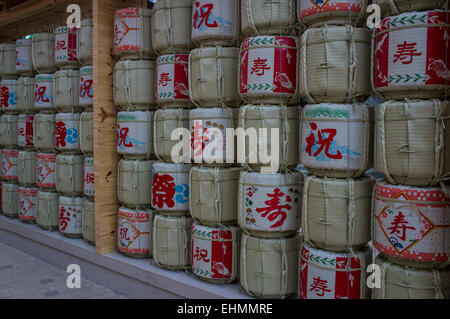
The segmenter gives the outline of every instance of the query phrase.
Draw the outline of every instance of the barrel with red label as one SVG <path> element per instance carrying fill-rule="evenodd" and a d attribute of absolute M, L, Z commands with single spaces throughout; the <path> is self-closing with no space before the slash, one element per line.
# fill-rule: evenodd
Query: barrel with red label
<path fill-rule="evenodd" d="M 81 111 L 81 108 L 79 100 L 80 91 L 80 70 L 60 70 L 55 73 L 54 78 L 54 102 L 56 109 L 60 112 L 74 112 Z"/>
<path fill-rule="evenodd" d="M 78 68 L 80 65 L 77 55 L 77 28 L 69 27 L 67 25 L 63 26 L 56 27 L 55 31 L 54 48 L 55 52 L 54 53 L 55 64 L 57 68 L 63 69 Z"/>
<path fill-rule="evenodd" d="M 74 155 L 58 154 L 56 157 L 56 190 L 60 193 L 65 195 L 74 196 L 78 196 L 82 195 L 83 189 L 83 161 L 84 157 L 81 155 Z"/>
<path fill-rule="evenodd" d="M 34 122 L 33 129 L 34 145 L 37 150 L 41 152 L 56 152 L 55 143 L 55 114 L 36 113 L 34 118 Z"/>
<path fill-rule="evenodd" d="M 55 123 L 54 138 L 55 148 L 59 151 L 69 154 L 76 154 L 80 152 L 79 137 L 79 131 L 80 113 L 59 113 L 55 115 Z"/>
<path fill-rule="evenodd" d="M 18 117 L 18 135 L 17 139 L 18 143 L 18 146 L 24 149 L 34 149 L 34 131 L 33 127 L 34 123 L 34 115 L 19 114 Z"/>
<path fill-rule="evenodd" d="M 93 84 L 93 66 L 86 66 L 81 68 L 80 67 L 79 86 L 79 105 L 86 110 L 92 110 L 94 89 Z"/>
<path fill-rule="evenodd" d="M 83 195 L 88 197 L 89 198 L 93 199 L 94 197 L 94 157 L 91 157 L 85 156 L 83 162 Z"/>
<path fill-rule="evenodd" d="M 30 186 L 36 184 L 36 157 L 37 153 L 33 151 L 19 151 L 18 156 L 18 183 L 23 186 Z"/>
<path fill-rule="evenodd" d="M 117 152 L 122 155 L 127 159 L 150 159 L 153 155 L 153 112 L 149 111 L 136 111 L 132 112 L 119 112 L 117 115 Z"/>
<path fill-rule="evenodd" d="M 34 103 L 35 111 L 46 112 L 50 112 L 48 113 L 57 112 L 54 104 L 54 74 L 37 74 L 35 78 Z"/>
<path fill-rule="evenodd" d="M 27 74 L 29 75 L 33 73 L 32 54 L 32 38 L 24 38 L 16 40 L 16 46 L 15 67 L 17 72 L 21 74 Z"/>
<path fill-rule="evenodd" d="M 148 208 L 151 204 L 152 176 L 152 165 L 155 161 L 141 160 L 129 160 L 123 159 L 119 161 L 117 179 L 117 189 L 118 199 L 120 203 L 129 208 Z"/>
<path fill-rule="evenodd" d="M 2 211 L 5 216 L 12 218 L 17 218 L 18 216 L 18 193 L 19 185 L 7 182 L 2 182 Z"/>
<path fill-rule="evenodd" d="M 0 78 L 13 78 L 17 77 L 18 73 L 16 70 L 16 61 L 15 57 L 16 49 L 16 43 L 0 43 Z"/>
<path fill-rule="evenodd" d="M 0 81 L 0 107 L 3 112 L 8 113 L 14 114 L 18 113 L 17 97 L 18 91 L 17 93 L 18 85 L 18 80 L 14 79 L 9 79 L 5 78 Z"/>
<path fill-rule="evenodd" d="M 21 186 L 18 190 L 18 215 L 19 219 L 23 222 L 32 224 L 36 223 L 35 219 L 36 213 L 37 198 L 37 194 L 40 188 L 34 187 L 25 187 Z"/>
<path fill-rule="evenodd" d="M 167 108 L 181 108 L 186 107 L 190 104 L 189 91 L 189 82 L 188 78 L 189 70 L 189 54 L 177 54 L 175 55 L 164 55 L 159 57 L 156 61 L 156 103 L 161 106 Z"/>
<path fill-rule="evenodd" d="M 5 180 L 14 183 L 12 182 L 17 182 L 18 178 L 18 171 L 17 167 L 18 163 L 18 158 L 19 150 L 15 149 L 2 149 L 2 173 L 1 177 Z"/>
<path fill-rule="evenodd" d="M 4 148 L 6 147 L 11 148 L 17 147 L 18 141 L 18 116 L 13 114 L 4 114 L 0 116 L 0 146 Z"/>
<path fill-rule="evenodd" d="M 34 77 L 23 76 L 18 79 L 17 96 L 17 108 L 20 113 L 25 113 L 29 114 L 35 112 L 35 104 L 34 99 L 35 85 L 35 81 Z"/>
<path fill-rule="evenodd" d="M 82 238 L 82 211 L 83 197 L 77 197 L 59 196 L 59 231 L 67 237 L 74 238 Z"/>
<path fill-rule="evenodd" d="M 56 187 L 56 154 L 50 153 L 37 153 L 36 158 L 36 183 L 39 188 L 46 190 L 54 190 Z"/>
<path fill-rule="evenodd" d="M 39 33 L 33 34 L 32 41 L 32 54 L 33 68 L 39 73 L 53 73 L 56 69 L 54 60 L 55 54 L 54 45 L 55 41 L 55 37 L 53 32 L 51 33 Z"/>
<path fill-rule="evenodd" d="M 55 192 L 51 191 L 47 191 L 40 189 L 37 195 L 37 198 L 36 223 L 40 228 L 51 231 L 58 230 L 59 226 L 59 194 Z"/>
<path fill-rule="evenodd" d="M 145 258 L 152 256 L 152 221 L 154 212 L 150 209 L 138 209 L 138 210 L 121 207 L 118 212 L 118 251 L 125 255 L 130 257 Z"/>

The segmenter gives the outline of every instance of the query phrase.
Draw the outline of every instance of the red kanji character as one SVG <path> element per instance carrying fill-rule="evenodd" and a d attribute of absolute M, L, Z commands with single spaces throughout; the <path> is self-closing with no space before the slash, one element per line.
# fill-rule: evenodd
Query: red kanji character
<path fill-rule="evenodd" d="M 120 128 L 120 126 L 118 126 L 117 135 L 118 142 L 118 146 L 122 145 L 122 144 L 126 147 L 133 147 L 133 143 L 128 139 L 129 128 L 125 127 L 124 128 Z"/>
<path fill-rule="evenodd" d="M 317 142 L 314 133 L 311 133 L 306 139 L 307 144 L 306 151 L 310 156 L 317 157 L 325 148 L 325 154 L 328 158 L 335 159 L 342 159 L 343 157 L 340 151 L 337 150 L 336 154 L 330 154 L 330 148 L 331 144 L 334 140 L 334 138 L 337 134 L 337 129 L 323 129 L 318 131 L 318 140 Z M 312 155 L 312 148 L 316 143 L 320 146 L 318 150 Z M 311 123 L 310 126 L 313 131 L 317 130 L 317 123 Z"/>
<path fill-rule="evenodd" d="M 405 216 L 400 211 L 399 214 L 395 217 L 393 222 L 390 224 L 394 226 L 387 228 L 392 231 L 389 234 L 393 234 L 403 241 L 407 240 L 406 239 L 406 230 L 408 229 L 415 230 L 415 227 L 409 226 L 405 226 L 409 223 L 406 219 L 405 221 Z"/>
<path fill-rule="evenodd" d="M 191 142 L 191 148 L 192 148 L 194 152 L 194 156 L 198 156 L 202 153 L 206 146 L 205 142 L 209 142 L 210 141 L 208 137 L 204 135 L 209 133 L 209 132 L 208 128 L 203 128 L 201 121 L 194 121 L 194 126 L 192 127 Z M 203 130 L 203 135 L 202 133 Z"/>
<path fill-rule="evenodd" d="M 420 52 L 415 48 L 417 44 L 416 42 L 411 43 L 407 43 L 405 40 L 402 44 L 397 45 L 397 52 L 394 56 L 395 58 L 393 62 L 395 63 L 399 60 L 401 60 L 402 64 L 411 64 L 413 61 L 414 56 L 420 56 L 423 54 Z"/>
<path fill-rule="evenodd" d="M 257 59 L 253 61 L 253 66 L 251 70 L 251 74 L 257 73 L 255 74 L 258 76 L 263 76 L 265 72 L 265 70 L 269 70 L 272 68 L 267 65 L 267 59 L 265 59 L 257 58 Z"/>
<path fill-rule="evenodd" d="M 63 231 L 67 228 L 68 224 L 71 220 L 72 219 L 68 216 L 71 216 L 70 212 L 66 211 L 64 207 L 61 207 L 60 212 L 59 223 L 60 221 L 60 230 Z M 66 218 L 65 214 L 66 212 L 67 216 Z"/>
<path fill-rule="evenodd" d="M 168 82 L 172 81 L 172 80 L 169 75 L 169 73 L 165 73 L 163 72 L 160 77 L 159 84 L 165 87 L 166 86 L 168 85 Z"/>
<path fill-rule="evenodd" d="M 65 50 L 67 49 L 66 46 L 66 41 L 64 40 L 57 40 L 56 45 L 56 49 L 57 51 L 61 50 Z"/>
<path fill-rule="evenodd" d="M 218 27 L 218 23 L 214 19 L 214 23 L 209 22 L 210 16 L 212 12 L 214 5 L 215 4 L 205 4 L 201 7 L 200 4 L 197 0 L 195 3 L 196 8 L 193 19 L 193 25 L 195 29 L 196 29 L 200 28 L 204 23 L 206 27 L 212 28 L 216 28 Z M 198 24 L 196 23 L 200 18 L 200 22 Z M 199 13 L 200 10 L 200 15 Z"/>
<path fill-rule="evenodd" d="M 35 97 L 35 101 L 38 102 L 48 103 L 49 102 L 49 98 L 48 97 L 44 97 L 46 91 L 46 87 L 40 87 L 37 85 L 36 84 Z"/>
<path fill-rule="evenodd" d="M 280 200 L 285 194 L 281 192 L 279 188 L 275 188 L 273 195 L 268 193 L 266 195 L 272 199 L 263 202 L 269 206 L 261 208 L 256 208 L 256 212 L 263 213 L 260 217 L 266 218 L 271 222 L 279 218 L 277 222 L 269 227 L 274 228 L 282 226 L 287 217 L 285 210 L 291 210 L 292 207 L 288 204 L 280 205 Z M 290 201 L 290 198 L 287 200 Z"/>
<path fill-rule="evenodd" d="M 120 238 L 123 240 L 129 241 L 130 239 L 128 235 L 128 228 L 120 228 Z"/>
<path fill-rule="evenodd" d="M 152 199 L 152 204 L 156 206 L 161 209 L 163 208 L 165 203 L 169 208 L 176 206 L 173 199 L 175 192 L 175 187 L 174 178 L 167 174 L 162 175 L 155 173 L 153 176 Z"/>
<path fill-rule="evenodd" d="M 195 259 L 198 261 L 203 260 L 205 262 L 210 262 L 210 259 L 206 257 L 208 257 L 208 251 L 205 249 L 201 249 L 197 246 L 195 250 L 195 253 L 193 257 Z"/>
<path fill-rule="evenodd" d="M 84 179 L 85 183 L 94 183 L 94 174 L 87 172 L 86 171 L 85 180 Z"/>
<path fill-rule="evenodd" d="M 2 88 L 1 86 L 0 97 L 0 103 L 1 107 L 6 107 L 6 109 L 9 105 L 9 88 L 5 86 L 3 86 Z"/>
<path fill-rule="evenodd" d="M 66 145 L 66 126 L 64 122 L 60 121 L 58 121 L 55 125 L 55 143 L 56 147 L 65 147 Z"/>
<path fill-rule="evenodd" d="M 88 98 L 93 98 L 92 88 L 93 82 L 93 80 L 92 79 L 88 80 L 86 80 L 82 77 L 81 76 L 80 93 L 80 97 L 82 98 L 86 97 L 87 94 Z"/>
<path fill-rule="evenodd" d="M 316 295 L 321 297 L 325 295 L 323 294 L 326 292 L 331 292 L 331 291 L 327 286 L 327 280 L 324 280 L 320 279 L 320 276 L 313 278 L 313 282 L 311 286 L 310 291 L 314 291 L 316 294 Z"/>

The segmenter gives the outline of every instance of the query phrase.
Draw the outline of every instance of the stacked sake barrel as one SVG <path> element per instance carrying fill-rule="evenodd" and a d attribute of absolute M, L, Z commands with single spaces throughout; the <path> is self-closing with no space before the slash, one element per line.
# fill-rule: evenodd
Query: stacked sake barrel
<path fill-rule="evenodd" d="M 246 104 L 239 109 L 238 125 L 243 131 L 237 138 L 238 148 L 243 149 L 243 158 L 237 159 L 245 169 L 240 172 L 238 194 L 238 222 L 243 231 L 241 243 L 240 284 L 248 294 L 261 298 L 289 298 L 297 295 L 298 271 L 298 255 L 300 238 L 302 175 L 294 169 L 299 163 L 299 91 L 298 87 L 299 43 L 294 27 L 297 22 L 295 10 L 296 4 L 294 0 L 273 2 L 244 0 L 241 3 L 241 17 L 242 33 L 248 37 L 241 43 L 239 61 L 239 94 Z"/>
<path fill-rule="evenodd" d="M 370 218 L 371 198 L 374 179 L 363 174 L 373 165 L 373 108 L 363 103 L 372 93 L 370 82 L 370 60 L 371 32 L 363 26 L 363 17 L 366 10 L 367 1 L 355 1 L 341 0 L 318 3 L 301 0 L 297 2 L 299 19 L 304 31 L 301 37 L 300 58 L 300 93 L 309 103 L 303 107 L 301 118 L 301 138 L 300 161 L 310 173 L 304 179 L 302 205 L 302 232 L 305 240 L 300 252 L 299 280 L 300 284 L 299 294 L 301 299 L 360 299 L 371 298 L 366 284 L 366 269 L 372 259 L 371 249 L 367 245 L 370 240 Z"/>
<path fill-rule="evenodd" d="M 378 1 L 386 15 L 393 14 L 384 18 L 374 33 L 373 62 L 373 85 L 376 92 L 386 100 L 377 107 L 375 133 L 375 169 L 385 175 L 385 180 L 377 183 L 374 190 L 373 219 L 373 245 L 380 253 L 375 261 L 381 267 L 381 288 L 375 290 L 375 299 L 412 298 L 428 299 L 439 298 L 449 298 L 450 278 L 449 260 L 450 248 L 450 222 L 448 217 L 450 211 L 449 186 L 445 184 L 450 172 L 450 107 L 448 99 L 450 64 L 448 35 L 450 24 L 450 12 L 441 10 L 445 1 Z"/>
<path fill-rule="evenodd" d="M 152 142 L 153 116 L 153 110 L 156 102 L 154 93 L 155 55 L 151 40 L 151 10 L 143 8 L 125 8 L 115 12 L 114 43 L 113 53 L 117 59 L 114 72 L 114 102 L 119 111 L 117 115 L 117 151 L 122 157 L 118 165 L 118 180 L 117 191 L 118 199 L 122 206 L 118 212 L 118 251 L 130 257 L 143 258 L 152 257 L 152 233 L 153 211 L 151 207 L 152 169 L 154 154 Z"/>

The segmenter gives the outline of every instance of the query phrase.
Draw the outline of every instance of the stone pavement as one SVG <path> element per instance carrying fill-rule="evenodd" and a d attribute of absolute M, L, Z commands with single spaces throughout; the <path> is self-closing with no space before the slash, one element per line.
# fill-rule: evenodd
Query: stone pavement
<path fill-rule="evenodd" d="M 81 277 L 81 289 L 69 289 L 66 285 L 66 281 L 69 275 L 65 270 L 51 264 L 45 262 L 29 254 L 0 242 L 0 299 L 27 299 L 31 298 L 36 299 L 127 299 L 128 297 Z"/>

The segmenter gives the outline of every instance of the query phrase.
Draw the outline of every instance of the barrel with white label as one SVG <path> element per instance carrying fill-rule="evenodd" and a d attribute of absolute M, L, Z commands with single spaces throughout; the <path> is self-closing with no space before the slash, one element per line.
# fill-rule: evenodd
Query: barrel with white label
<path fill-rule="evenodd" d="M 87 155 L 89 155 L 93 154 L 93 112 L 83 112 L 80 116 L 80 148 L 81 152 Z"/>
<path fill-rule="evenodd" d="M 175 1 L 169 0 L 161 0 L 156 2 L 152 10 L 151 25 L 151 36 L 153 48 L 158 55 L 188 52 L 194 46 L 191 41 L 192 5 L 192 0 L 179 0 Z"/>
<path fill-rule="evenodd" d="M 372 93 L 370 68 L 371 62 L 370 54 L 371 48 L 371 32 L 365 28 L 356 28 L 348 26 L 336 27 L 323 26 L 325 27 L 307 29 L 302 35 L 300 43 L 300 67 L 299 71 L 300 95 L 307 98 L 308 102 L 312 104 L 323 103 L 335 103 L 364 102 Z"/>
<path fill-rule="evenodd" d="M 17 218 L 18 216 L 18 192 L 19 186 L 16 184 L 6 182 L 2 182 L 2 211 L 5 216 L 12 218 Z"/>
<path fill-rule="evenodd" d="M 86 66 L 81 68 L 80 67 L 79 86 L 79 105 L 86 110 L 92 110 L 93 104 L 93 90 L 94 92 L 93 83 L 93 66 Z"/>
<path fill-rule="evenodd" d="M 114 104 L 121 110 L 147 110 L 153 108 L 156 102 L 155 97 L 155 90 L 153 89 L 155 86 L 155 62 L 151 61 L 141 60 L 137 61 L 125 60 L 116 63 L 114 71 Z"/>
<path fill-rule="evenodd" d="M 2 149 L 2 176 L 1 174 L 2 179 L 11 182 L 17 182 L 18 178 L 18 171 L 17 167 L 18 163 L 18 158 L 19 150 L 15 149 Z"/>
<path fill-rule="evenodd" d="M 118 10 L 115 13 L 114 26 L 114 43 L 113 54 L 117 57 L 123 59 L 149 59 L 153 57 L 155 53 L 152 46 L 151 33 L 151 9 L 130 7 Z"/>
<path fill-rule="evenodd" d="M 164 55 L 159 57 L 156 61 L 156 79 L 155 77 L 156 85 L 156 103 L 162 107 L 169 108 L 185 107 L 190 104 L 189 91 L 189 82 L 188 78 L 189 72 L 189 54 L 173 54 L 171 55 Z"/>
<path fill-rule="evenodd" d="M 77 30 L 77 46 L 76 44 L 77 52 L 77 56 L 80 62 L 84 65 L 91 65 L 93 61 L 93 21 L 92 17 L 87 19 L 83 19 L 79 22 L 81 27 Z"/>
<path fill-rule="evenodd" d="M 0 147 L 7 147 L 12 148 L 18 146 L 18 116 L 11 114 L 4 114 L 0 116 Z"/>
<path fill-rule="evenodd" d="M 179 109 L 159 109 L 155 111 L 154 118 L 153 145 L 154 152 L 157 158 L 166 162 L 173 162 L 172 155 L 172 151 L 175 145 L 179 143 L 179 140 L 172 140 L 172 133 L 177 128 L 189 130 L 189 110 Z"/>
<path fill-rule="evenodd" d="M 381 21 L 381 27 L 375 30 L 374 36 L 373 61 L 373 85 L 376 92 L 384 99 L 399 99 L 410 98 L 425 99 L 434 98 L 441 99 L 445 98 L 450 85 L 448 81 L 450 77 L 450 58 L 448 51 L 450 40 L 448 36 L 450 29 L 450 12 L 436 10 L 432 11 L 403 13 L 397 16 L 389 17 Z"/>
<path fill-rule="evenodd" d="M 82 195 L 83 191 L 83 163 L 84 157 L 81 155 L 69 155 L 59 154 L 56 158 L 56 190 L 60 193 L 73 196 Z"/>
<path fill-rule="evenodd" d="M 63 69 L 78 68 L 80 65 L 77 55 L 77 28 L 73 28 L 66 26 L 62 26 L 56 27 L 55 32 L 54 47 L 55 53 L 54 51 L 55 64 L 57 68 Z"/>
<path fill-rule="evenodd" d="M 381 10 L 382 18 L 397 15 L 401 13 L 408 12 L 417 12 L 435 9 L 440 9 L 445 10 L 446 0 L 429 0 L 425 1 L 405 0 L 377 0 L 376 3 L 380 6 Z"/>
<path fill-rule="evenodd" d="M 83 195 L 88 197 L 90 198 L 94 198 L 94 158 L 92 157 L 85 156 L 83 162 Z"/>
<path fill-rule="evenodd" d="M 145 258 L 152 256 L 152 223 L 154 211 L 150 209 L 141 210 L 137 210 L 121 207 L 118 212 L 118 251 L 125 255 L 130 257 Z"/>
<path fill-rule="evenodd" d="M 83 197 L 75 197 L 59 196 L 59 231 L 64 235 L 71 238 L 82 238 L 82 213 Z"/>
<path fill-rule="evenodd" d="M 299 291 L 300 299 L 370 299 L 371 293 L 366 284 L 366 269 L 372 262 L 372 250 L 368 247 L 358 250 L 353 251 L 353 253 L 335 252 L 313 248 L 308 244 L 304 242 L 300 254 L 300 263 L 299 280 L 300 284 Z"/>
<path fill-rule="evenodd" d="M 190 164 L 177 164 L 158 162 L 152 164 L 152 174 L 151 201 L 153 209 L 157 210 L 161 213 L 169 215 L 189 215 L 189 197 L 190 193 L 189 186 L 189 177 L 191 166 Z"/>
<path fill-rule="evenodd" d="M 55 115 L 51 114 L 37 113 L 39 114 L 35 114 L 33 127 L 34 145 L 37 150 L 41 152 L 54 152 L 55 150 Z"/>
<path fill-rule="evenodd" d="M 79 95 L 80 97 L 80 70 L 60 70 L 55 73 L 54 78 L 54 102 L 56 109 L 60 112 L 76 112 L 81 110 Z"/>
<path fill-rule="evenodd" d="M 402 101 L 388 101 L 377 106 L 375 133 L 375 167 L 378 172 L 383 173 L 386 179 L 392 184 L 401 184 L 422 186 L 437 185 L 450 174 L 450 101 L 428 100 L 404 100 Z"/>
<path fill-rule="evenodd" d="M 308 104 L 302 108 L 302 118 L 300 160 L 310 173 L 317 176 L 324 176 L 341 178 L 350 177 L 354 178 L 363 175 L 365 171 L 373 167 L 373 128 L 374 108 L 364 104 Z"/>
<path fill-rule="evenodd" d="M 16 50 L 15 63 L 16 71 L 21 74 L 27 74 L 29 75 L 33 73 L 32 54 L 32 38 L 24 38 L 16 40 Z"/>
<path fill-rule="evenodd" d="M 35 81 L 34 77 L 29 77 L 23 76 L 18 79 L 17 96 L 17 107 L 19 112 L 23 113 L 27 113 L 27 114 L 35 112 L 34 98 L 35 86 Z"/>
<path fill-rule="evenodd" d="M 5 78 L 0 81 L 0 106 L 2 111 L 6 113 L 18 113 L 17 96 L 18 80 L 14 79 L 7 79 Z"/>
<path fill-rule="evenodd" d="M 413 186 L 391 185 L 383 181 L 377 183 L 374 192 L 373 223 L 374 227 L 373 238 L 374 247 L 389 259 L 398 264 L 406 264 L 418 268 L 444 266 L 449 263 L 450 245 L 448 239 L 450 235 L 450 221 L 448 217 L 450 206 L 450 200 L 444 193 L 441 187 L 430 187 L 426 188 Z"/>
<path fill-rule="evenodd" d="M 33 137 L 34 131 L 33 127 L 34 123 L 34 115 L 19 114 L 18 117 L 18 130 L 17 143 L 19 147 L 26 149 L 34 149 L 34 135 Z"/>
<path fill-rule="evenodd" d="M 87 241 L 92 245 L 95 245 L 95 205 L 93 201 L 86 199 L 83 200 L 82 213 L 82 232 L 83 238 Z"/>
<path fill-rule="evenodd" d="M 132 112 L 119 112 L 117 115 L 117 152 L 122 155 L 127 159 L 150 159 L 153 154 L 153 112 L 147 111 L 136 111 Z"/>
<path fill-rule="evenodd" d="M 17 77 L 18 73 L 16 70 L 16 62 L 15 58 L 16 48 L 16 43 L 0 43 L 0 78 L 13 78 Z"/>
<path fill-rule="evenodd" d="M 216 167 L 212 168 L 199 166 L 195 166 L 191 168 L 189 184 L 190 186 L 190 209 L 191 215 L 194 220 L 202 225 L 216 227 L 220 225 L 233 225 L 237 224 L 238 208 L 238 189 L 240 168 L 224 168 Z"/>
<path fill-rule="evenodd" d="M 34 103 L 35 111 L 46 112 L 50 112 L 48 113 L 57 112 L 54 104 L 54 74 L 37 74 L 35 78 Z"/>
<path fill-rule="evenodd" d="M 152 175 L 152 165 L 155 161 L 135 160 L 125 160 L 123 159 L 119 161 L 117 176 L 117 189 L 119 202 L 125 206 L 131 208 L 145 208 L 151 206 Z"/>
<path fill-rule="evenodd" d="M 36 158 L 36 185 L 42 189 L 49 190 L 56 190 L 56 154 L 48 153 L 37 153 Z"/>
<path fill-rule="evenodd" d="M 79 131 L 80 113 L 59 113 L 55 115 L 55 128 L 54 135 L 55 139 L 54 141 L 56 149 L 64 153 L 71 154 L 75 154 L 80 152 L 79 137 Z"/>
<path fill-rule="evenodd" d="M 159 266 L 171 270 L 181 270 L 188 269 L 191 264 L 191 234 L 193 221 L 190 217 L 184 216 L 167 216 L 156 214 L 153 221 L 153 261 Z"/>
<path fill-rule="evenodd" d="M 23 222 L 32 224 L 36 223 L 35 219 L 36 215 L 37 205 L 37 195 L 40 188 L 34 187 L 25 187 L 21 186 L 18 190 L 18 215 L 19 219 Z"/>
<path fill-rule="evenodd" d="M 34 70 L 35 70 L 39 73 L 52 73 L 56 70 L 54 59 L 54 45 L 55 41 L 54 37 L 54 33 L 38 33 L 33 35 L 32 42 L 32 58 Z"/>
<path fill-rule="evenodd" d="M 260 298 L 286 298 L 295 297 L 297 293 L 298 273 L 299 240 L 298 235 L 292 237 L 275 239 L 267 239 L 255 237 L 242 233 L 241 245 L 240 276 L 240 284 L 249 295 Z"/>
<path fill-rule="evenodd" d="M 194 104 L 200 107 L 221 107 L 225 105 L 229 107 L 238 107 L 240 104 L 240 99 L 238 91 L 238 86 L 236 82 L 238 75 L 239 49 L 234 47 L 203 47 L 191 51 L 189 58 L 189 83 L 190 97 Z"/>
<path fill-rule="evenodd" d="M 37 195 L 37 204 L 36 217 L 35 219 L 38 226 L 43 229 L 51 231 L 59 229 L 59 203 L 58 205 L 59 198 L 59 194 L 55 192 L 51 192 L 40 189 Z"/>
<path fill-rule="evenodd" d="M 36 159 L 37 153 L 34 151 L 19 151 L 18 156 L 18 183 L 21 185 L 36 185 Z"/>

